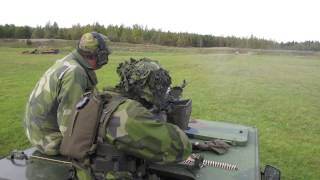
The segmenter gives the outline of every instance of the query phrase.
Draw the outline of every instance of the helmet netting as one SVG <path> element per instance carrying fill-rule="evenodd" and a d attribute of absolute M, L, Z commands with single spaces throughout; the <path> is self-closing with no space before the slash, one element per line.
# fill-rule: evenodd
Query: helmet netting
<path fill-rule="evenodd" d="M 131 58 L 130 61 L 126 61 L 118 65 L 117 72 L 120 77 L 120 83 L 116 86 L 120 91 L 121 93 L 133 99 L 140 100 L 143 95 L 143 90 L 148 87 L 151 92 L 153 96 L 154 102 L 150 102 L 158 106 L 162 104 L 165 98 L 166 93 L 171 84 L 171 78 L 167 70 L 163 69 L 158 62 L 145 58 L 138 60 Z"/>

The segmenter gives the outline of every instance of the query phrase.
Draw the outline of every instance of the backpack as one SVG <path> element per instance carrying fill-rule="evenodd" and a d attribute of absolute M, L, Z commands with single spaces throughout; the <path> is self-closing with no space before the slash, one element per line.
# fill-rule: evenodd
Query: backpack
<path fill-rule="evenodd" d="M 103 134 L 110 118 L 111 114 L 115 111 L 118 106 L 126 100 L 126 98 L 119 96 L 114 97 L 105 94 L 101 95 L 93 91 L 91 92 L 85 93 L 77 104 L 74 111 L 75 112 L 73 118 L 67 126 L 67 130 L 63 137 L 60 147 L 60 153 L 71 158 L 79 160 L 83 160 L 96 152 L 97 146 L 97 139 L 101 139 L 104 135 Z"/>

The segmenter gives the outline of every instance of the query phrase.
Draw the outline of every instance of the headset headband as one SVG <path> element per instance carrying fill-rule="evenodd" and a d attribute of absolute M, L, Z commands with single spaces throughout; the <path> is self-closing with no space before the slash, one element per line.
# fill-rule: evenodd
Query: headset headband
<path fill-rule="evenodd" d="M 106 48 L 104 39 L 102 38 L 100 34 L 96 32 L 92 32 L 91 34 L 94 35 L 92 36 L 98 40 L 98 44 L 100 44 L 98 46 L 99 50 L 105 50 Z"/>

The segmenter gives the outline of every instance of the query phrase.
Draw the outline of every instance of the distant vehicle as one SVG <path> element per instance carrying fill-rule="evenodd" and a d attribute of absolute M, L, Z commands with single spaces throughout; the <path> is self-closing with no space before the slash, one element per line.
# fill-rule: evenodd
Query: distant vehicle
<path fill-rule="evenodd" d="M 158 175 L 163 179 L 192 180 L 211 180 L 215 179 L 220 180 L 230 179 L 235 180 L 280 180 L 280 171 L 272 166 L 267 165 L 262 173 L 260 170 L 259 161 L 259 156 L 258 133 L 256 128 L 233 124 L 213 121 L 195 120 L 189 123 L 189 127 L 185 132 L 192 142 L 198 142 L 216 139 L 221 139 L 233 145 L 226 154 L 218 155 L 211 152 L 205 151 L 200 152 L 208 164 L 193 173 L 180 165 L 176 164 L 166 165 L 150 165 L 149 170 Z M 0 160 L 0 179 L 5 179 L 34 180 L 65 179 L 69 179 L 72 168 L 71 163 L 66 157 L 58 156 L 47 156 L 40 153 L 33 148 L 29 148 L 22 153 L 13 153 L 7 157 Z"/>
<path fill-rule="evenodd" d="M 22 54 L 57 54 L 59 53 L 59 49 L 47 48 L 35 48 L 37 49 L 27 51 L 23 51 Z"/>

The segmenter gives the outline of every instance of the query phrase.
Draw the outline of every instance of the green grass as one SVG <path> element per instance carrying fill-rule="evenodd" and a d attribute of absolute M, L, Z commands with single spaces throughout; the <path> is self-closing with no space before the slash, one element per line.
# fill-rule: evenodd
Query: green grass
<path fill-rule="evenodd" d="M 115 85 L 118 79 L 114 70 L 118 63 L 131 57 L 138 58 L 147 57 L 158 60 L 163 66 L 169 70 L 174 80 L 174 84 L 179 84 L 184 78 L 189 82 L 184 95 L 193 99 L 193 117 L 202 119 L 215 120 L 237 123 L 257 127 L 259 131 L 261 165 L 271 164 L 280 168 L 284 179 L 320 179 L 320 77 L 320 56 L 301 56 L 286 54 L 275 55 L 267 54 L 241 54 L 237 55 L 232 53 L 215 49 L 189 49 L 142 45 L 114 44 L 114 52 L 108 65 L 97 72 L 99 81 L 99 88 Z M 30 146 L 26 139 L 22 125 L 24 107 L 30 92 L 39 78 L 44 72 L 56 59 L 64 56 L 66 54 L 56 55 L 23 55 L 19 53 L 24 49 L 18 48 L 10 48 L 0 47 L 0 148 L 0 155 L 4 155 L 14 148 L 22 149 Z"/>

